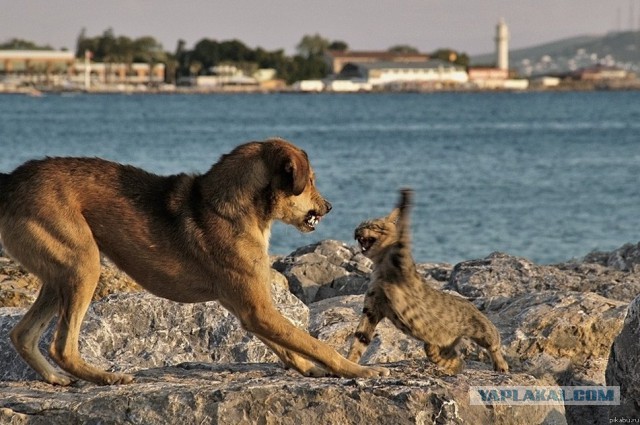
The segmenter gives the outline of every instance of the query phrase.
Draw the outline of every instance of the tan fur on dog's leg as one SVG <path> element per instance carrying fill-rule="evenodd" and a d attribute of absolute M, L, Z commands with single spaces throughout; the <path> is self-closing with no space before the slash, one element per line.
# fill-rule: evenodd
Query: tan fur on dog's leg
<path fill-rule="evenodd" d="M 10 333 L 11 340 L 19 353 L 32 368 L 41 375 L 46 382 L 53 384 L 65 386 L 70 384 L 73 380 L 68 376 L 64 375 L 57 370 L 47 361 L 38 348 L 38 342 L 46 328 L 55 314 L 58 307 L 54 289 L 51 285 L 44 284 L 40 291 L 36 300 L 29 310 L 23 317 Z"/>
<path fill-rule="evenodd" d="M 98 249 L 92 239 L 88 239 L 86 245 L 77 258 L 75 267 L 71 264 L 66 272 L 71 271 L 70 275 L 60 277 L 59 287 L 66 293 L 66 297 L 61 301 L 58 324 L 50 350 L 50 355 L 62 369 L 79 378 L 102 385 L 120 383 L 130 383 L 134 378 L 130 375 L 109 373 L 90 365 L 81 358 L 78 348 L 78 343 L 80 328 L 98 282 L 100 271 L 100 261 Z"/>
<path fill-rule="evenodd" d="M 331 371 L 335 375 L 343 377 L 370 377 L 385 376 L 389 374 L 387 368 L 377 367 L 364 367 L 350 361 L 341 356 L 334 350 L 326 344 L 312 337 L 294 326 L 273 307 L 269 301 L 248 308 L 241 312 L 239 318 L 246 330 L 285 348 L 292 350 L 321 364 Z"/>
<path fill-rule="evenodd" d="M 255 335 L 276 354 L 286 366 L 295 370 L 305 376 L 310 377 L 324 377 L 329 376 L 329 373 L 324 369 L 318 366 L 309 360 L 268 340 L 268 339 Z"/>

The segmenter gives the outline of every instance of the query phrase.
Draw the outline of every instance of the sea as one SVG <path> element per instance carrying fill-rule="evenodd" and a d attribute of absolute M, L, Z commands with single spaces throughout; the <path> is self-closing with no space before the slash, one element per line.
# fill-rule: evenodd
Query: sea
<path fill-rule="evenodd" d="M 238 144 L 279 135 L 306 149 L 316 173 L 319 190 L 335 206 L 313 233 L 301 234 L 292 227 L 277 223 L 272 230 L 270 253 L 284 256 L 297 248 L 325 239 L 335 239 L 354 246 L 353 229 L 363 220 L 388 214 L 397 202 L 399 188 L 408 187 L 415 189 L 412 229 L 414 258 L 421 263 L 455 263 L 484 257 L 496 251 L 524 257 L 542 265 L 579 259 L 592 251 L 608 251 L 640 240 L 640 92 L 590 92 L 309 94 L 144 94 L 4 95 L 0 96 L 0 172 L 9 172 L 26 160 L 48 156 L 77 156 L 100 157 L 144 168 L 156 174 L 202 173 Z"/>

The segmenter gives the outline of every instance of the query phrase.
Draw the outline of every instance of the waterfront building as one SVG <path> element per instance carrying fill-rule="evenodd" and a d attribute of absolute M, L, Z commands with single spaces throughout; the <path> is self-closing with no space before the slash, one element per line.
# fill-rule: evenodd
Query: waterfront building
<path fill-rule="evenodd" d="M 579 69 L 571 73 L 571 77 L 576 80 L 585 81 L 596 81 L 617 80 L 621 80 L 633 77 L 627 70 L 615 66 L 611 66 L 596 64 L 596 65 Z"/>
<path fill-rule="evenodd" d="M 165 77 L 165 65 L 161 63 L 156 63 L 152 65 L 147 63 L 104 63 L 77 61 L 72 66 L 69 73 L 71 82 L 79 84 L 84 83 L 85 74 L 89 74 L 91 84 L 107 85 L 110 84 L 145 84 L 151 83 L 158 84 L 163 82 Z"/>
<path fill-rule="evenodd" d="M 350 79 L 365 84 L 374 88 L 388 88 L 392 86 L 397 87 L 401 85 L 423 86 L 425 88 L 441 88 L 445 86 L 459 85 L 468 82 L 468 74 L 464 68 L 455 64 L 439 60 L 431 60 L 423 62 L 385 62 L 363 63 L 347 63 L 338 77 L 338 80 Z"/>
<path fill-rule="evenodd" d="M 35 83 L 54 82 L 67 77 L 70 69 L 75 61 L 74 53 L 67 51 L 45 50 L 0 50 L 0 76 L 2 76 L 2 80 L 9 80 L 19 83 L 23 82 Z"/>
<path fill-rule="evenodd" d="M 426 62 L 430 59 L 429 55 L 421 53 L 404 53 L 385 51 L 338 51 L 330 50 L 325 53 L 324 58 L 330 73 L 336 75 L 341 73 L 345 65 L 349 63 L 367 63 L 390 62 L 412 63 L 421 62 Z"/>
<path fill-rule="evenodd" d="M 295 91 L 302 92 L 317 93 L 322 92 L 325 88 L 325 83 L 321 80 L 300 80 L 291 85 L 291 89 Z"/>
<path fill-rule="evenodd" d="M 162 83 L 165 78 L 165 65 L 161 63 L 105 63 L 91 62 L 89 58 L 77 59 L 73 52 L 67 51 L 45 50 L 0 50 L 0 78 L 3 88 L 12 88 L 33 85 L 40 85 L 50 87 L 79 88 L 87 88 L 88 86 L 156 84 Z"/>

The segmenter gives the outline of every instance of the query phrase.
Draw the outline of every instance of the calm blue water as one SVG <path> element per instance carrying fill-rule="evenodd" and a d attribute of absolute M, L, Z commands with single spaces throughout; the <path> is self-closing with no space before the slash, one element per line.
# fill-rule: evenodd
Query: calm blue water
<path fill-rule="evenodd" d="M 417 262 L 455 262 L 485 256 L 494 251 L 503 251 L 546 264 L 582 256 L 595 249 L 609 250 L 640 239 L 640 92 L 600 92 L 592 93 L 483 93 L 320 95 L 91 95 L 31 97 L 0 95 L 0 171 L 8 172 L 27 159 L 49 155 L 99 156 L 142 167 L 157 173 L 204 172 L 224 153 L 243 142 L 281 135 L 306 149 L 315 168 L 320 189 L 335 207 L 313 234 L 300 235 L 295 229 L 278 224 L 272 232 L 271 253 L 285 254 L 300 246 L 328 237 L 352 243 L 352 230 L 361 220 L 388 213 L 396 201 L 399 186 L 415 187 L 417 204 L 413 214 L 414 251 Z"/>

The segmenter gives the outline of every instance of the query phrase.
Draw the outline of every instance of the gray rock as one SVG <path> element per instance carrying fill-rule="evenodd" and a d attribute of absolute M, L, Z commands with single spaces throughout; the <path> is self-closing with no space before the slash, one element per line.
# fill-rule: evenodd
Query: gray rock
<path fill-rule="evenodd" d="M 369 282 L 369 276 L 372 270 L 372 262 L 362 254 L 356 246 L 350 246 L 336 240 L 325 240 L 299 249 L 284 257 L 276 258 L 273 264 L 274 268 L 286 276 L 291 292 L 307 304 L 338 296 L 363 294 L 367 289 Z M 424 264 L 418 266 L 418 271 L 440 287 L 447 281 L 451 272 L 451 266 L 447 264 Z"/>
<path fill-rule="evenodd" d="M 485 297 L 508 298 L 524 294 L 532 294 L 537 292 L 554 290 L 584 292 L 594 292 L 606 297 L 622 301 L 630 302 L 640 290 L 640 273 L 630 273 L 596 263 L 571 262 L 557 265 L 537 265 L 526 259 L 502 253 L 493 253 L 485 258 L 461 262 L 454 266 L 449 282 L 444 288 L 456 291 L 465 296 L 472 298 Z"/>
<path fill-rule="evenodd" d="M 65 424 L 73 423 L 118 424 L 124 423 L 143 424 L 308 424 L 315 423 L 338 424 L 506 424 L 565 424 L 563 405 L 497 406 L 470 405 L 468 388 L 481 382 L 487 385 L 551 385 L 527 375 L 504 375 L 482 370 L 471 370 L 455 377 L 442 377 L 431 365 L 420 362 L 404 362 L 390 365 L 393 377 L 373 379 L 304 378 L 270 364 L 205 365 L 196 363 L 139 371 L 133 384 L 108 388 L 87 384 L 72 387 L 60 388 L 40 383 L 16 382 L 0 382 L 0 422 L 14 424 Z"/>
<path fill-rule="evenodd" d="M 371 261 L 340 241 L 327 240 L 296 250 L 288 256 L 275 261 L 273 267 L 284 275 L 288 280 L 291 292 L 307 304 L 334 296 L 362 293 L 366 290 L 368 282 L 368 275 L 371 271 Z"/>
<path fill-rule="evenodd" d="M 445 376 L 425 358 L 421 343 L 407 337 L 384 320 L 362 362 L 383 363 L 393 372 L 389 378 L 372 379 L 304 378 L 277 365 L 277 358 L 256 339 L 244 332 L 236 319 L 216 303 L 182 305 L 145 294 L 114 294 L 92 304 L 81 335 L 81 352 L 90 361 L 106 369 L 135 373 L 136 381 L 129 386 L 98 387 L 83 381 L 64 389 L 42 383 L 9 346 L 8 332 L 26 310 L 17 308 L 0 308 L 0 424 L 54 423 L 390 423 L 605 424 L 609 416 L 630 417 L 639 404 L 639 298 L 627 310 L 627 305 L 640 291 L 640 274 L 637 269 L 639 246 L 627 245 L 610 253 L 591 253 L 583 260 L 554 265 L 536 265 L 526 259 L 499 253 L 455 265 L 421 264 L 417 267 L 429 285 L 470 298 L 499 328 L 511 373 L 495 374 L 485 353 L 470 342 L 461 344 L 460 350 L 467 360 L 467 367 L 459 376 Z M 337 241 L 325 241 L 299 249 L 287 257 L 274 258 L 274 267 L 285 275 L 273 272 L 273 292 L 277 307 L 294 322 L 345 355 L 358 322 L 372 264 L 354 248 Z M 623 404 L 616 409 L 588 406 L 469 406 L 469 387 L 476 385 L 604 385 L 606 368 L 606 384 L 622 386 Z M 7 281 L 17 283 L 7 299 L 22 301 L 34 296 L 19 283 L 31 277 L 3 263 Z"/>
<path fill-rule="evenodd" d="M 515 297 L 508 302 L 493 306 L 491 299 L 477 300 L 482 303 L 481 307 L 501 332 L 506 350 L 507 357 L 521 364 L 544 354 L 556 360 L 565 360 L 570 364 L 579 365 L 592 358 L 606 358 L 612 343 L 622 326 L 626 309 L 626 303 L 608 299 L 593 293 L 547 291 L 539 293 L 526 294 Z"/>
<path fill-rule="evenodd" d="M 640 271 L 640 243 L 634 244 L 629 243 L 611 252 L 592 252 L 583 258 L 582 262 L 589 263 L 598 263 L 604 266 L 627 272 L 636 272 Z"/>
<path fill-rule="evenodd" d="M 640 419 L 640 301 L 640 295 L 629 305 L 622 330 L 612 345 L 606 370 L 606 385 L 620 386 L 621 400 L 620 406 L 609 406 L 609 417 Z"/>

